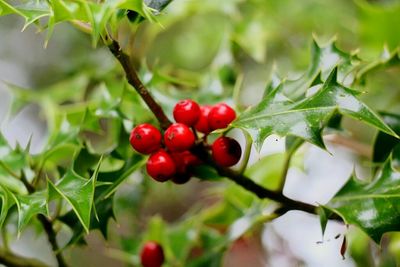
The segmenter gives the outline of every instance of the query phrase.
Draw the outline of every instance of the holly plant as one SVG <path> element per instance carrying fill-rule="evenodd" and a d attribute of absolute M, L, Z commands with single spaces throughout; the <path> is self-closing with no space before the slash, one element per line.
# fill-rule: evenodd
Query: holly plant
<path fill-rule="evenodd" d="M 32 227 L 47 238 L 58 266 L 73 266 L 66 252 L 72 247 L 87 246 L 88 235 L 98 230 L 106 241 L 119 244 L 113 255 L 128 265 L 149 267 L 170 266 L 222 266 L 225 253 L 239 240 L 259 234 L 261 226 L 293 210 L 303 212 L 320 219 L 323 234 L 329 220 L 358 229 L 379 245 L 386 233 L 400 231 L 400 113 L 372 109 L 365 101 L 369 78 L 400 63 L 399 52 L 385 49 L 380 56 L 366 60 L 356 52 L 341 50 L 335 40 L 324 42 L 310 36 L 311 58 L 301 74 L 284 77 L 275 69 L 270 70 L 271 77 L 265 79 L 256 103 L 248 104 L 246 99 L 251 93 L 243 92 L 245 75 L 241 68 L 228 61 L 221 63 L 217 60 L 208 69 L 185 71 L 167 64 L 162 56 L 152 58 L 145 53 L 153 40 L 167 29 L 174 28 L 179 15 L 170 20 L 163 19 L 170 6 L 183 0 L 111 0 L 97 1 L 77 0 L 21 1 L 0 0 L 0 16 L 13 15 L 24 19 L 23 29 L 34 27 L 44 38 L 44 45 L 49 46 L 61 23 L 79 32 L 79 37 L 92 46 L 88 50 L 104 52 L 110 60 L 69 70 L 65 79 L 30 90 L 11 83 L 6 84 L 13 96 L 10 117 L 16 116 L 28 103 L 38 106 L 47 126 L 47 141 L 39 152 L 33 154 L 29 144 L 13 146 L 0 134 L 0 222 L 3 246 L 0 251 L 0 263 L 9 266 L 48 266 L 46 262 L 16 254 L 8 244 Z M 283 190 L 291 167 L 300 166 L 307 148 L 318 148 L 329 154 L 332 141 L 358 151 L 350 128 L 354 123 L 377 133 L 370 152 L 364 159 L 371 172 L 371 179 L 361 179 L 355 170 L 336 194 L 327 203 L 305 202 L 288 196 Z M 178 219 L 169 220 L 156 213 L 139 216 L 152 200 L 174 198 L 173 193 L 189 185 L 198 187 L 193 193 L 195 199 Z M 260 60 L 265 42 L 260 31 L 253 42 L 242 41 L 247 31 L 239 27 L 233 33 L 231 52 L 236 57 L 251 57 L 252 62 Z M 262 153 L 271 138 L 285 138 L 285 150 L 273 155 Z M 131 234 L 115 234 L 124 210 L 130 210 Z M 173 50 L 178 43 L 168 43 L 160 37 L 161 55 Z M 211 36 L 206 50 L 219 51 L 213 45 L 223 41 L 221 36 Z M 197 43 L 187 34 L 187 44 L 178 48 L 189 51 Z M 203 5 L 215 10 L 214 1 L 204 1 Z M 242 1 L 233 1 L 226 6 L 247 5 Z M 193 64 L 206 65 L 200 55 Z M 211 16 L 216 26 L 220 27 L 217 17 Z M 341 253 L 346 253 L 345 238 Z M 130 197 L 123 197 L 128 187 Z M 182 59 L 174 58 L 179 66 Z M 227 12 L 226 16 L 238 17 Z"/>

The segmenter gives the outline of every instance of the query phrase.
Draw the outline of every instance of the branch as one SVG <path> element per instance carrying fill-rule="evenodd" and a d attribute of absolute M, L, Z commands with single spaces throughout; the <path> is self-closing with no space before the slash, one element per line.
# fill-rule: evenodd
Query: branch
<path fill-rule="evenodd" d="M 171 123 L 171 122 L 165 114 L 161 106 L 157 103 L 143 84 L 139 78 L 136 71 L 132 65 L 129 56 L 123 52 L 119 44 L 116 40 L 112 40 L 111 44 L 108 47 L 112 54 L 117 58 L 124 70 L 129 84 L 133 86 L 150 109 L 158 120 L 162 129 L 167 129 Z"/>
<path fill-rule="evenodd" d="M 281 211 L 296 210 L 300 210 L 309 213 L 316 214 L 316 206 L 301 202 L 290 199 L 286 197 L 280 192 L 273 191 L 263 187 L 244 175 L 236 172 L 228 168 L 224 168 L 217 165 L 212 159 L 208 153 L 207 149 L 200 143 L 194 148 L 192 152 L 196 154 L 202 160 L 207 164 L 213 167 L 217 171 L 219 175 L 223 176 L 241 186 L 245 189 L 253 193 L 261 199 L 270 199 L 280 203 L 282 206 Z"/>
<path fill-rule="evenodd" d="M 1 249 L 0 250 L 0 264 L 2 264 L 9 267 L 48 267 L 48 265 L 47 265 L 42 262 L 35 259 L 28 258 L 18 255 L 12 253 L 8 251 Z"/>

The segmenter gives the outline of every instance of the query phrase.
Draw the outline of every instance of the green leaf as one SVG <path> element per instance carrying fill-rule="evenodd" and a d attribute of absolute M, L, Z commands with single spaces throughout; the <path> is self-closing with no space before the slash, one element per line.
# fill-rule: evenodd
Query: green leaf
<path fill-rule="evenodd" d="M 7 216 L 8 212 L 8 211 L 10 208 L 14 203 L 13 199 L 14 199 L 11 195 L 12 193 L 10 192 L 4 187 L 0 184 L 0 198 L 1 202 L 0 211 L 0 228 L 2 227 L 5 220 Z"/>
<path fill-rule="evenodd" d="M 97 177 L 101 162 L 101 158 L 90 180 L 76 174 L 72 168 L 68 169 L 68 170 L 61 180 L 60 180 L 55 184 L 48 179 L 49 201 L 59 197 L 61 197 L 67 201 L 71 206 L 85 230 L 89 232 L 91 216 L 91 213 L 94 201 L 94 196 Z"/>
<path fill-rule="evenodd" d="M 325 148 L 321 135 L 321 133 L 326 124 L 335 112 L 338 111 L 342 114 L 356 119 L 371 125 L 380 130 L 396 137 L 396 135 L 379 117 L 356 97 L 357 92 L 343 86 L 337 82 L 337 68 L 335 68 L 330 75 L 320 90 L 308 98 L 295 102 L 290 101 L 282 92 L 283 88 L 281 85 L 269 94 L 256 106 L 242 113 L 230 126 L 237 127 L 246 130 L 252 135 L 256 147 L 259 151 L 265 139 L 272 134 L 277 134 L 281 136 L 296 136 L 320 147 Z"/>
<path fill-rule="evenodd" d="M 0 16 L 12 14 L 16 14 L 25 18 L 25 25 L 23 26 L 23 30 L 31 24 L 37 22 L 39 19 L 50 15 L 50 11 L 48 6 L 45 1 L 27 1 L 22 5 L 15 6 L 11 5 L 4 0 L 0 0 Z"/>
<path fill-rule="evenodd" d="M 318 212 L 320 220 L 321 229 L 322 231 L 322 237 L 323 239 L 324 235 L 328 221 L 328 219 L 332 212 L 331 211 L 327 209 L 322 206 L 318 208 Z"/>
<path fill-rule="evenodd" d="M 47 191 L 40 191 L 32 194 L 26 195 L 12 195 L 16 204 L 18 212 L 18 233 L 20 233 L 23 229 L 30 221 L 34 217 L 39 214 L 44 214 L 42 215 L 48 216 L 47 198 Z"/>
<path fill-rule="evenodd" d="M 400 173 L 392 170 L 390 159 L 385 164 L 379 176 L 371 182 L 363 182 L 359 180 L 353 175 L 349 180 L 331 200 L 326 207 L 343 218 L 346 223 L 355 225 L 359 227 L 365 232 L 377 243 L 379 243 L 384 233 L 392 231 L 400 231 L 400 177 Z"/>

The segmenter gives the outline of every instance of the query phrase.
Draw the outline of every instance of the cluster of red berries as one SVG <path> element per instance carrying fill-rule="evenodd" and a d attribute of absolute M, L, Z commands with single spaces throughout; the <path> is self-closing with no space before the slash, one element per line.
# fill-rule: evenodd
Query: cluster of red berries
<path fill-rule="evenodd" d="M 194 166 L 201 164 L 201 161 L 190 150 L 195 144 L 196 138 L 194 130 L 207 135 L 213 130 L 226 128 L 236 117 L 235 111 L 228 105 L 224 103 L 217 104 L 213 106 L 199 106 L 194 100 L 182 100 L 176 104 L 173 111 L 173 115 L 176 122 L 169 126 L 165 131 L 163 136 L 157 128 L 149 124 L 140 124 L 133 129 L 130 136 L 130 142 L 133 148 L 140 153 L 145 154 L 150 154 L 146 167 L 147 173 L 156 180 L 162 182 L 169 180 L 179 184 L 187 182 L 191 176 L 190 170 Z M 223 136 L 216 139 L 212 145 L 211 148 L 213 158 L 218 165 L 225 167 L 233 166 L 238 162 L 241 156 L 241 147 L 237 141 L 228 137 Z"/>

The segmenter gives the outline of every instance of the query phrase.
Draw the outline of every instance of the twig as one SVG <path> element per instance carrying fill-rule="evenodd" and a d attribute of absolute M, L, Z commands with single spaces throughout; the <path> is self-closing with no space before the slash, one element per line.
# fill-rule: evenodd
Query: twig
<path fill-rule="evenodd" d="M 196 155 L 207 164 L 217 170 L 218 174 L 232 181 L 241 186 L 245 189 L 253 193 L 262 200 L 267 198 L 275 201 L 279 203 L 284 207 L 286 211 L 295 209 L 296 210 L 301 210 L 308 213 L 316 214 L 316 206 L 301 202 L 290 199 L 286 197 L 280 192 L 273 191 L 263 187 L 244 175 L 236 172 L 228 168 L 224 168 L 217 165 L 212 159 L 205 148 L 200 144 L 193 148 L 193 151 Z"/>
<path fill-rule="evenodd" d="M 51 221 L 45 216 L 41 214 L 38 214 L 37 218 L 41 223 L 47 235 L 49 243 L 51 244 L 52 249 L 55 254 L 58 264 L 59 267 L 66 267 L 68 266 L 65 261 L 62 255 L 57 242 L 56 238 L 56 234 L 53 228 L 52 221 Z"/>
<path fill-rule="evenodd" d="M 113 55 L 117 58 L 123 68 L 125 72 L 128 83 L 133 86 L 150 109 L 158 120 L 162 129 L 167 129 L 171 123 L 171 122 L 165 114 L 161 106 L 157 103 L 143 84 L 139 78 L 136 71 L 132 65 L 129 56 L 123 52 L 119 44 L 116 40 L 112 40 L 111 44 L 108 46 Z"/>

